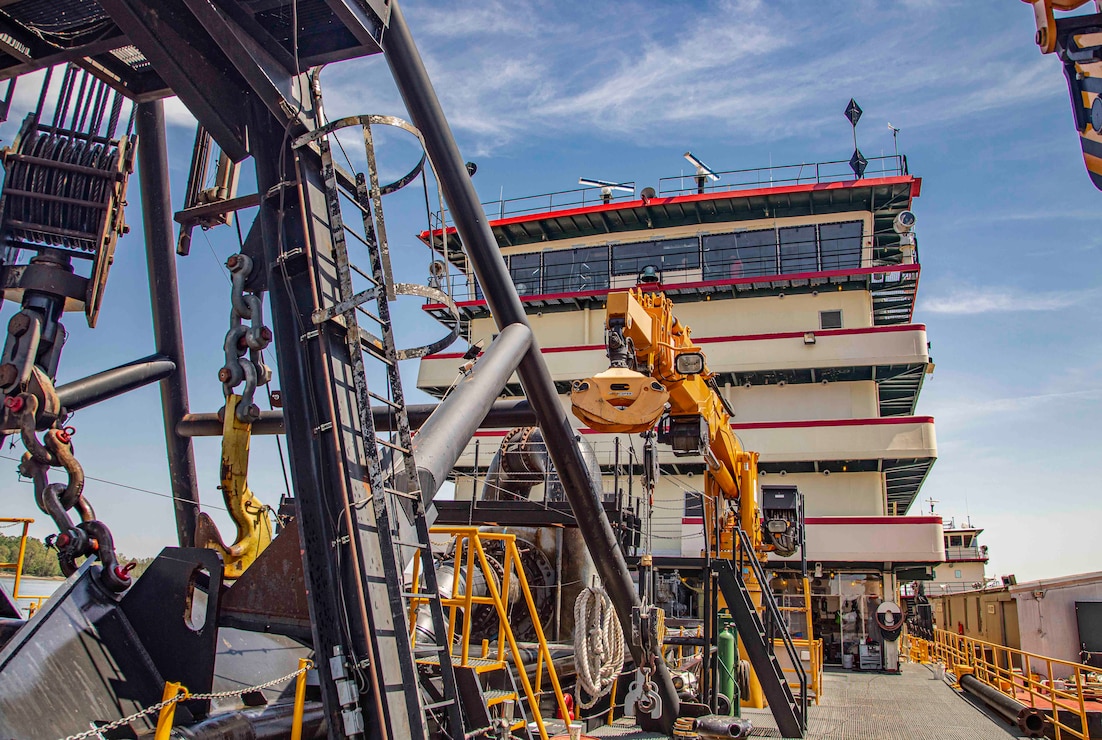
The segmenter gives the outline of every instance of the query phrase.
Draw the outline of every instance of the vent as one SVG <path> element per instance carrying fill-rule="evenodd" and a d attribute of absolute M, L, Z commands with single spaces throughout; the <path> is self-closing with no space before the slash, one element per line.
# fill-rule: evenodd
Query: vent
<path fill-rule="evenodd" d="M 842 318 L 842 310 L 830 310 L 828 311 L 820 311 L 820 330 L 824 330 L 841 329 L 843 325 Z"/>

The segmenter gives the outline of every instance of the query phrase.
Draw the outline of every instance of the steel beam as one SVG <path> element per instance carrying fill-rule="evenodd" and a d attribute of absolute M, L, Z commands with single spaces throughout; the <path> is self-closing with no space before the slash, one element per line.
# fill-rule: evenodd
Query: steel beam
<path fill-rule="evenodd" d="M 176 425 L 188 412 L 188 397 L 173 234 L 165 124 L 163 102 L 155 101 L 137 104 L 138 162 L 154 333 L 156 352 L 175 363 L 176 373 L 160 381 L 167 454 L 179 542 L 182 547 L 192 547 L 199 508 L 197 477 L 191 440 L 176 433 Z"/>
<path fill-rule="evenodd" d="M 499 329 L 514 323 L 528 326 L 528 320 L 448 124 L 397 1 L 392 0 L 388 29 L 383 39 L 383 49 L 413 124 L 420 130 L 461 239 Z M 572 428 L 534 337 L 518 371 L 526 395 L 535 411 L 556 468 L 602 582 L 613 603 L 626 636 L 632 634 L 632 610 L 640 605 L 625 559 L 601 504 L 601 480 L 591 477 L 580 450 L 574 443 Z M 655 678 L 664 707 L 659 727 L 668 734 L 678 713 L 679 699 L 661 654 L 646 655 L 637 645 L 630 645 L 636 665 L 656 665 Z"/>

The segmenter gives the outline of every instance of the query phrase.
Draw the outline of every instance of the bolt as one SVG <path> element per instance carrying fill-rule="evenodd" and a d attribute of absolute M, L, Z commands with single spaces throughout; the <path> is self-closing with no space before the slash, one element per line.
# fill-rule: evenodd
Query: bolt
<path fill-rule="evenodd" d="M 8 330 L 11 335 L 15 337 L 19 337 L 26 333 L 31 328 L 31 318 L 26 314 L 21 312 L 14 315 L 8 325 Z"/>
<path fill-rule="evenodd" d="M 239 349 L 244 349 L 248 347 L 247 335 L 242 334 L 239 338 L 237 344 Z"/>
<path fill-rule="evenodd" d="M 5 363 L 0 366 L 0 386 L 10 386 L 16 383 L 19 377 L 19 370 L 13 363 Z"/>
<path fill-rule="evenodd" d="M 271 329 L 265 326 L 266 327 L 262 327 L 260 334 L 263 341 L 265 342 L 269 342 L 272 340 L 273 336 Z"/>
<path fill-rule="evenodd" d="M 230 369 L 226 367 L 224 367 L 219 370 L 218 375 L 220 382 L 225 383 L 229 382 L 232 377 L 232 373 Z"/>
<path fill-rule="evenodd" d="M 17 414 L 21 412 L 25 405 L 25 402 L 23 398 L 18 396 L 9 397 L 4 400 L 4 406 L 12 412 Z"/>
<path fill-rule="evenodd" d="M 234 254 L 230 256 L 227 260 L 226 264 L 227 268 L 232 270 L 237 267 L 239 261 L 239 255 Z"/>
<path fill-rule="evenodd" d="M 55 541 L 58 548 L 64 548 L 68 546 L 72 541 L 72 537 L 67 533 L 62 533 L 57 536 Z"/>

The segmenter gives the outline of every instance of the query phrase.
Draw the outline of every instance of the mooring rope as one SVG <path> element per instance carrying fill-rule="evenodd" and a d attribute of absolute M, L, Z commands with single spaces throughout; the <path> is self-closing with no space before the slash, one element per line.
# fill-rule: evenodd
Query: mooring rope
<path fill-rule="evenodd" d="M 574 610 L 575 624 L 574 637 L 575 653 L 574 660 L 579 685 L 590 698 L 587 702 L 578 697 L 580 708 L 589 709 L 609 691 L 624 667 L 625 649 L 623 632 L 611 601 L 603 589 L 588 587 L 578 595 Z"/>

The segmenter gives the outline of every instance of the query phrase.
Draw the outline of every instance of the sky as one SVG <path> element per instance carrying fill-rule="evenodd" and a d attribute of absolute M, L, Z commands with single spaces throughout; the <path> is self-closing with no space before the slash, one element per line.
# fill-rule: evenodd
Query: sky
<path fill-rule="evenodd" d="M 1102 346 L 1093 312 L 1102 309 L 1102 234 L 1097 227 L 1099 194 L 1084 170 L 1059 61 L 1036 50 L 1032 14 L 1026 5 L 1005 0 L 882 0 L 574 3 L 530 0 L 439 3 L 409 0 L 402 5 L 464 156 L 479 164 L 474 181 L 484 201 L 573 188 L 579 176 L 656 185 L 659 178 L 687 172 L 681 154 L 689 149 L 718 171 L 849 159 L 853 141 L 843 110 L 851 96 L 865 109 L 856 136 L 866 157 L 894 153 L 890 123 L 899 129 L 898 146 L 924 184 L 915 205 L 922 275 L 915 321 L 926 324 L 937 371 L 927 379 L 916 413 L 935 416 L 940 455 L 919 498 L 936 500 L 935 512 L 985 528 L 992 575 L 1014 573 L 1020 581 L 1102 569 L 1102 537 L 1098 537 Z M 76 414 L 74 445 L 90 479 L 86 493 L 127 555 L 152 555 L 174 539 L 158 390 L 153 386 Z M 98 329 L 90 330 L 72 314 L 59 383 L 153 352 L 138 189 L 134 183 L 126 212 L 133 231 L 119 243 Z M 224 227 L 195 235 L 191 255 L 178 260 L 192 410 L 213 411 L 223 403 L 216 376 L 229 314 L 228 277 L 222 264 L 238 247 L 236 229 Z M 376 57 L 329 66 L 321 77 L 329 117 L 356 113 L 406 114 L 383 59 Z M 411 187 L 385 204 L 398 280 L 425 283 L 430 257 L 414 236 L 426 224 L 422 191 Z M 13 472 L 18 450 L 5 448 L 0 459 L 0 503 L 4 515 L 37 516 L 36 535 L 52 531 L 33 504 L 31 487 Z M 167 101 L 174 206 L 181 204 L 195 124 L 177 100 Z M 275 505 L 286 488 L 273 437 L 255 439 L 250 482 L 260 498 Z M 202 499 L 226 532 L 229 522 L 217 510 L 218 441 L 196 440 Z M 383 179 L 405 172 L 417 160 L 410 138 L 400 132 L 379 137 Z M 431 341 L 441 330 L 408 300 L 400 309 L 399 329 L 413 344 Z M 0 130 L 6 144 L 38 93 L 38 82 L 21 80 L 11 118 Z M 402 369 L 409 389 L 416 378 L 415 362 Z M 253 185 L 246 165 L 240 193 Z"/>

